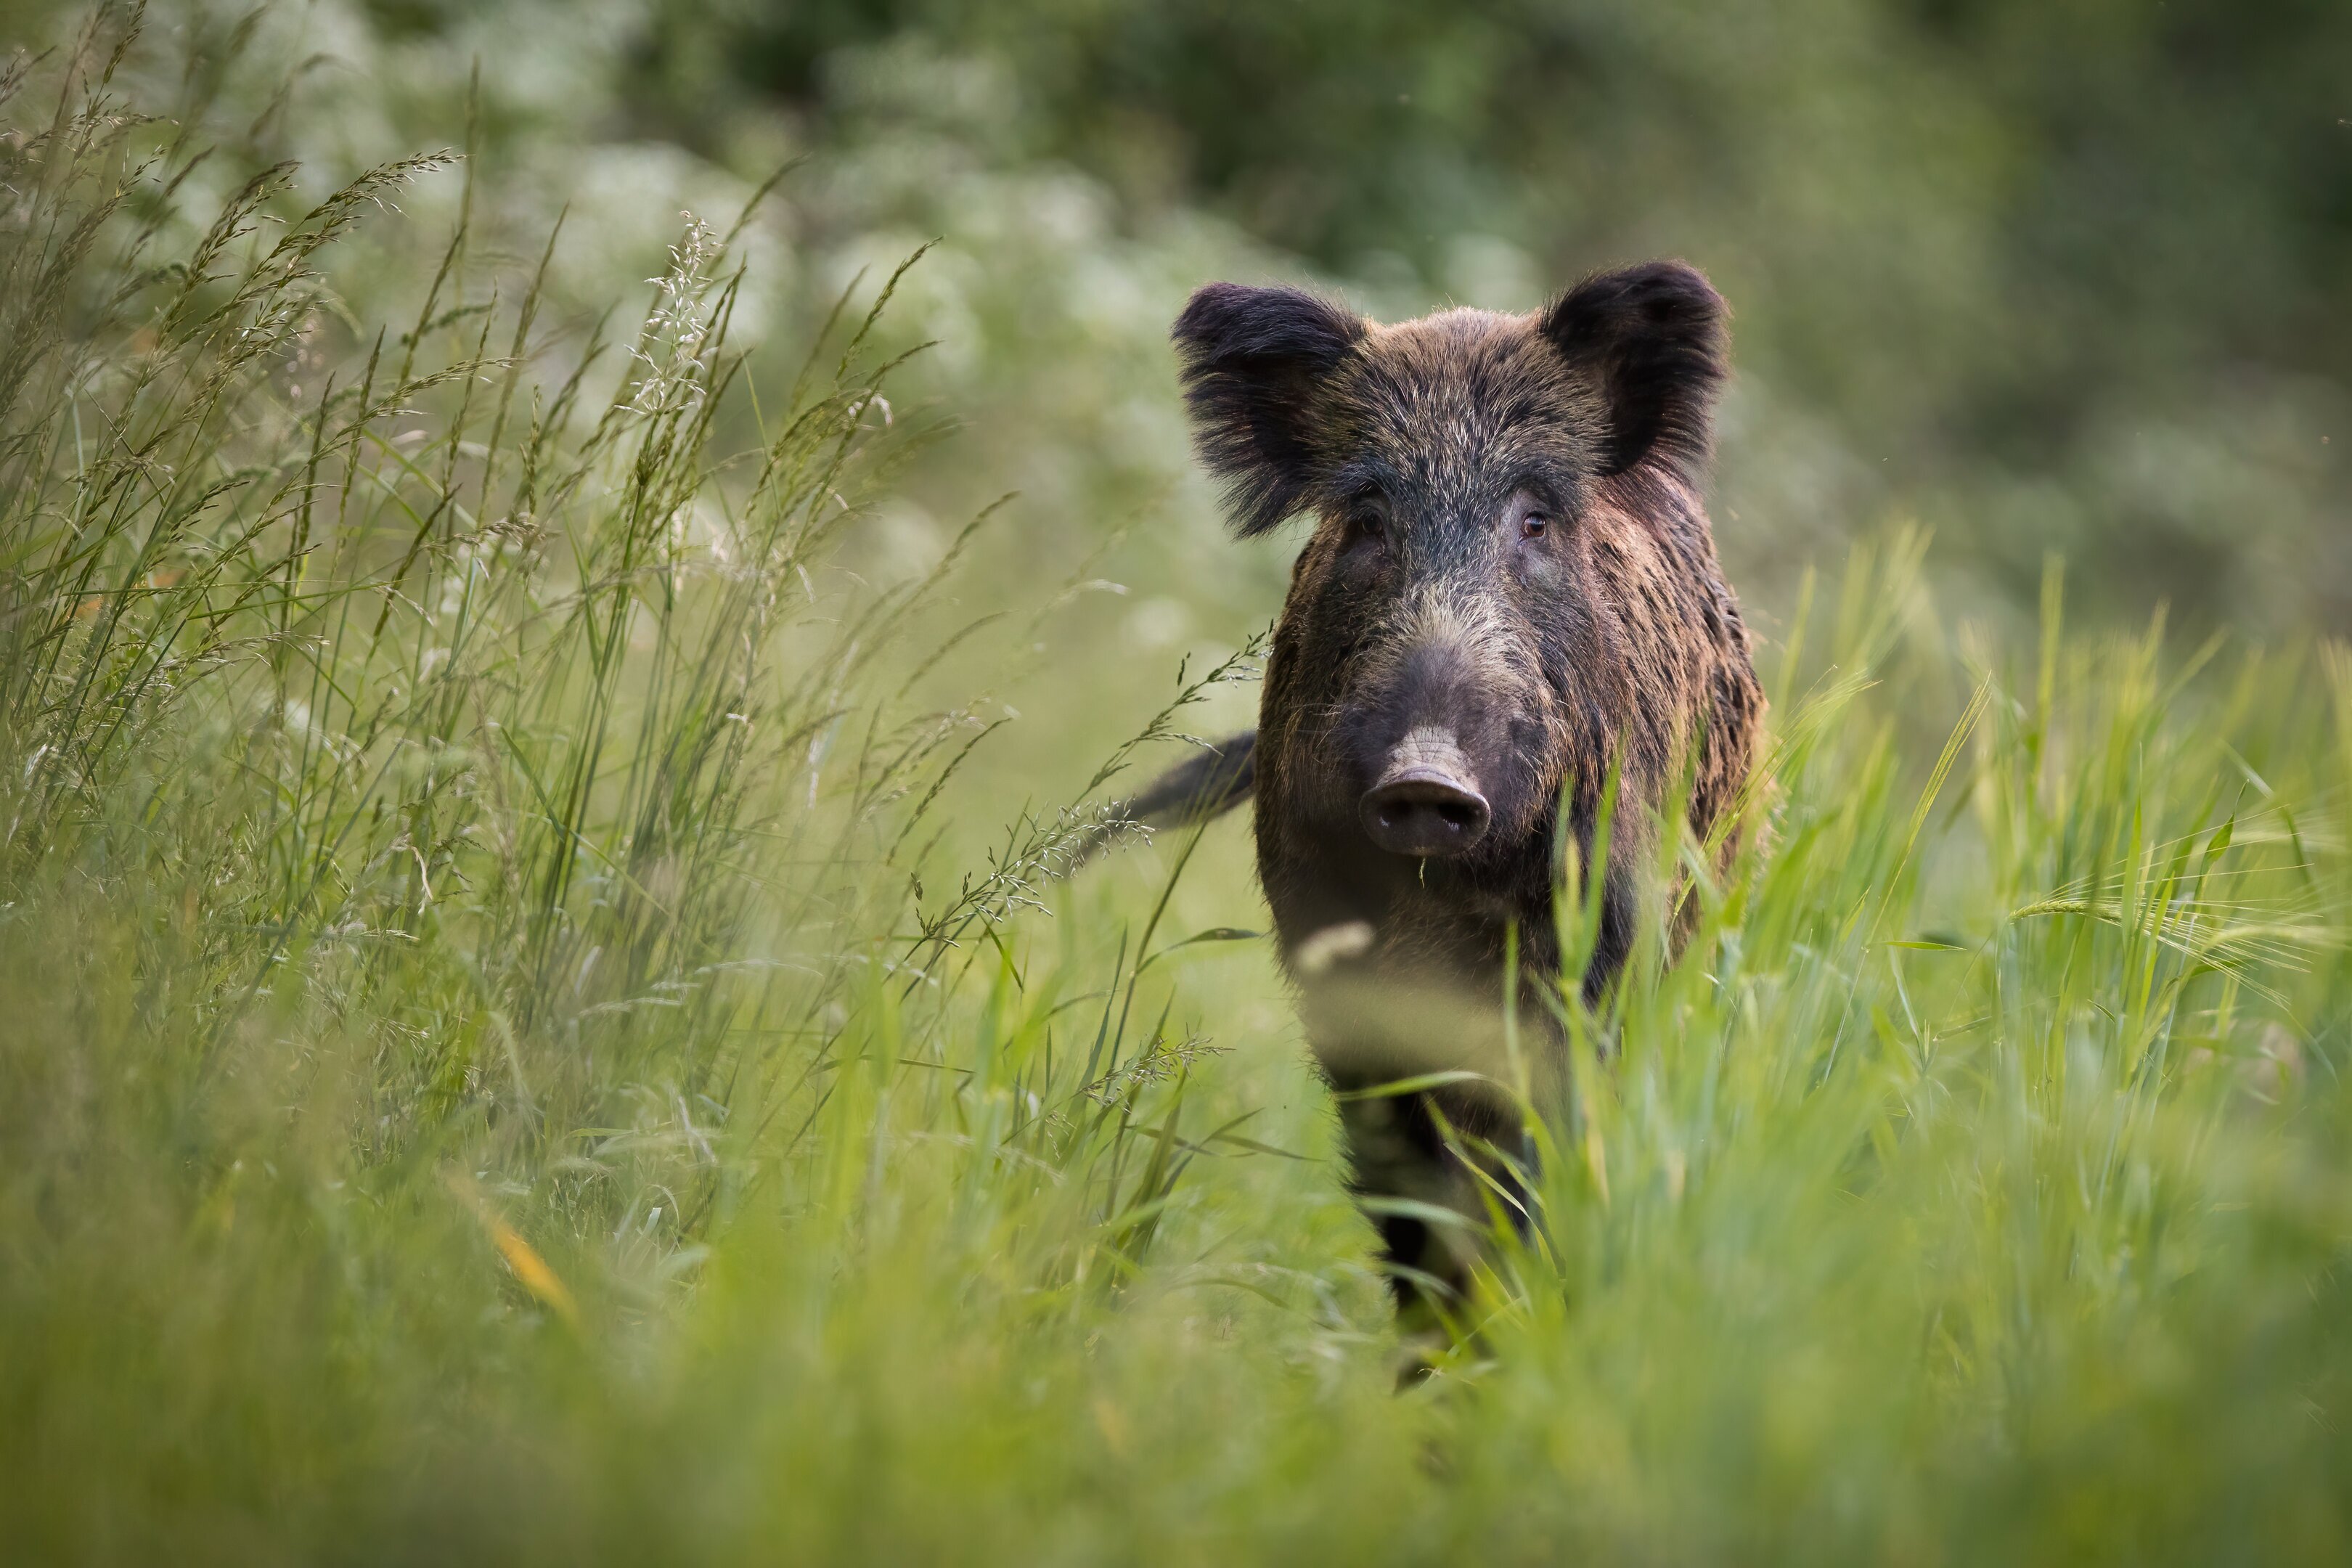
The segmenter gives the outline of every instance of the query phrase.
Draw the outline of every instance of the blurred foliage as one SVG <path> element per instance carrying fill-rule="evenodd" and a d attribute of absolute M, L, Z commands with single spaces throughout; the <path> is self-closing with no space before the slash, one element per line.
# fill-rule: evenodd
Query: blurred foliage
<path fill-rule="evenodd" d="M 864 134 L 844 59 L 918 37 L 1002 68 L 1020 156 L 1072 163 L 1116 190 L 1129 219 L 1198 202 L 1333 276 L 1512 307 L 1596 264 L 1663 251 L 1702 263 L 1736 302 L 1748 373 L 1840 433 L 1855 516 L 1894 503 L 1928 511 L 1958 554 L 2029 595 L 2044 549 L 2065 548 L 2095 567 L 2108 605 L 2137 613 L 2160 594 L 2194 612 L 2265 621 L 2352 615 L 2345 468 L 2319 437 L 2352 438 L 2352 9 L 2323 0 L 2116 5 L 2104 0 L 1806 0 L 1760 8 L 1625 0 L 1308 0 L 1297 4 L 1103 4 L 1091 0 L 663 6 L 630 89 L 665 132 L 709 148 L 713 85 L 794 102 L 832 142 Z"/>
<path fill-rule="evenodd" d="M 491 221 L 530 237 L 571 208 L 555 292 L 600 309 L 604 279 L 652 274 L 680 205 L 712 209 L 797 157 L 755 268 L 754 324 L 814 317 L 848 277 L 937 237 L 902 322 L 941 343 L 914 384 L 965 426 L 910 479 L 899 534 L 913 555 L 1003 490 L 1022 490 L 1005 552 L 1019 563 L 1087 555 L 1118 525 L 1150 516 L 1152 537 L 1114 557 L 1121 580 L 1159 585 L 1165 639 L 1232 645 L 1278 601 L 1281 547 L 1235 559 L 1186 462 L 1162 332 L 1187 289 L 1217 274 L 1314 281 L 1389 318 L 1454 301 L 1520 309 L 1592 266 L 1674 253 L 1706 267 L 1735 304 L 1741 378 L 1727 410 L 1717 518 L 1733 574 L 1772 626 L 1802 567 L 1896 516 L 1930 524 L 1952 603 L 1997 616 L 2029 603 L 2047 552 L 2074 560 L 2087 610 L 2135 621 L 2163 601 L 2183 620 L 2270 632 L 2352 621 L 2352 12 L 2326 1 L 1801 0 L 1767 8 L 1604 0 L 1307 0 L 1276 5 L 1042 0 L 579 1 L 291 0 L 264 13 L 256 45 L 295 80 L 286 113 L 247 103 L 249 157 L 295 156 L 327 180 L 467 132 L 469 68 L 481 71 L 472 131 Z M 158 15 L 192 58 L 217 48 L 244 14 L 183 0 Z M 28 37 L 52 29 L 53 0 L 33 0 L 0 24 Z"/>

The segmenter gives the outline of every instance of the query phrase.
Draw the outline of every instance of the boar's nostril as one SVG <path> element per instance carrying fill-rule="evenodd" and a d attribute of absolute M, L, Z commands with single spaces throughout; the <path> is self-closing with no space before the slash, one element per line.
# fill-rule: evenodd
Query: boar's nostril
<path fill-rule="evenodd" d="M 1363 827 L 1377 845 L 1392 853 L 1421 857 L 1443 857 L 1464 853 L 1482 838 L 1490 822 L 1489 804 L 1465 778 L 1432 768 L 1417 767 L 1393 772 L 1365 795 L 1359 812 Z"/>
<path fill-rule="evenodd" d="M 1455 856 L 1466 851 L 1485 836 L 1490 822 L 1489 804 L 1475 784 L 1474 770 L 1450 727 L 1427 725 L 1412 728 L 1390 752 L 1379 778 L 1360 802 L 1360 826 L 1378 847 L 1391 853 L 1423 858 Z"/>

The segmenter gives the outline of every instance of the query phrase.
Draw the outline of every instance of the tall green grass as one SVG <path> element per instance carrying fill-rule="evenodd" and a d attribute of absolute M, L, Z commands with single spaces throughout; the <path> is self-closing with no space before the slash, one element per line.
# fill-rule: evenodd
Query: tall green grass
<path fill-rule="evenodd" d="M 1654 879 L 1691 889 L 1687 940 L 1654 934 L 1606 998 L 1558 1000 L 1573 1069 L 1557 1095 L 1520 1062 L 1539 1158 L 1524 1232 L 1497 1208 L 1491 1276 L 1435 1376 L 1396 1394 L 1387 1303 L 1336 1165 L 1329 1099 L 1307 1068 L 1262 945 L 1235 824 L 1075 866 L 1114 814 L 1042 804 L 998 833 L 968 821 L 956 767 L 994 722 L 929 694 L 982 681 L 952 599 L 958 560 L 899 586 L 865 586 L 839 561 L 903 443 L 864 315 L 823 323 L 796 385 L 751 387 L 727 336 L 739 279 L 728 230 L 690 222 L 635 331 L 604 338 L 544 319 L 533 273 L 474 256 L 462 217 L 411 319 L 377 327 L 336 300 L 331 246 L 441 160 L 395 164 L 306 208 L 274 170 L 193 221 L 176 195 L 197 149 L 115 99 L 129 18 L 106 12 L 79 47 L 7 76 L 0 233 L 0 1528 L 22 1560 L 1654 1561 L 2334 1560 L 2348 1542 L 2346 1091 L 2352 664 L 2339 648 L 2272 651 L 2064 632 L 2053 567 L 2038 647 L 1994 647 L 1937 625 L 1911 538 L 1850 563 L 1837 605 L 1800 607 L 1769 661 L 1776 725 L 1752 842 L 1735 862 L 1662 833 Z"/>

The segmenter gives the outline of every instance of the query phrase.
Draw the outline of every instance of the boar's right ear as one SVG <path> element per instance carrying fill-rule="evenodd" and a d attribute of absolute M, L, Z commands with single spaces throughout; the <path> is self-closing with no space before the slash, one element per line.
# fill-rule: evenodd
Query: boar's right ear
<path fill-rule="evenodd" d="M 1710 454 L 1714 402 L 1727 371 L 1727 305 L 1700 272 L 1680 261 L 1658 261 L 1588 278 L 1552 304 L 1540 317 L 1539 329 L 1577 369 L 1591 379 L 1602 397 L 1609 426 L 1601 454 L 1601 471 L 1613 476 L 1654 456 L 1685 479 L 1696 483 Z"/>
<path fill-rule="evenodd" d="M 1298 508 L 1312 477 L 1312 431 L 1319 384 L 1366 333 L 1363 321 L 1339 307 L 1299 289 L 1281 287 L 1254 288 L 1222 282 L 1204 286 L 1193 294 L 1171 331 L 1182 363 L 1181 376 L 1202 462 L 1224 484 L 1227 508 L 1236 532 L 1245 538 L 1270 530 Z"/>

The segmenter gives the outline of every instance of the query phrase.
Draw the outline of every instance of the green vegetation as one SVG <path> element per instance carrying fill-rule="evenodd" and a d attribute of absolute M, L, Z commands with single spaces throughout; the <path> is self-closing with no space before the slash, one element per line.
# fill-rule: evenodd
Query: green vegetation
<path fill-rule="evenodd" d="M 1952 591 L 2032 603 L 2045 550 L 2080 562 L 2075 596 L 2103 616 L 2136 621 L 2160 596 L 2187 619 L 2290 632 L 2313 617 L 2352 617 L 2352 470 L 2345 462 L 2352 366 L 2352 11 L 2333 0 L 1784 0 L 1746 8 L 1696 0 L 802 0 L 787 5 L 645 0 L 626 7 L 629 68 L 614 89 L 632 123 L 757 178 L 742 146 L 781 116 L 819 154 L 887 152 L 943 176 L 971 168 L 1077 169 L 1097 184 L 1124 237 L 1152 248 L 1206 211 L 1396 316 L 1446 300 L 1518 310 L 1591 268 L 1676 254 L 1703 266 L 1734 303 L 1742 375 L 1717 491 L 1748 528 L 1725 530 L 1738 581 L 1792 588 L 1785 544 L 1832 556 L 1891 505 L 1934 524 Z M 945 179 L 869 189 L 869 209 L 969 246 Z"/>
<path fill-rule="evenodd" d="M 2352 938 L 2352 654 L 2066 627 L 2054 563 L 2030 632 L 1938 619 L 1917 534 L 1885 534 L 1789 606 L 1763 664 L 1775 705 L 1764 832 L 1728 874 L 1666 835 L 1657 877 L 1691 877 L 1700 909 L 1679 955 L 1654 933 L 1602 1007 L 1562 997 L 1578 1055 L 1571 1099 L 1536 1105 L 1541 1221 L 1525 1244 L 1505 1229 L 1474 1338 L 1401 1394 L 1384 1294 L 1333 1162 L 1333 1121 L 1263 947 L 1240 823 L 1070 866 L 1155 742 L 1245 709 L 1244 665 L 1153 652 L 1143 605 L 1106 617 L 1097 545 L 1051 491 L 916 549 L 960 445 L 904 391 L 917 324 L 951 319 L 924 269 L 821 279 L 841 312 L 758 311 L 758 265 L 799 266 L 749 199 L 684 222 L 635 318 L 589 313 L 645 271 L 565 272 L 570 226 L 521 247 L 487 175 L 417 157 L 322 194 L 203 152 L 203 126 L 298 118 L 226 71 L 172 71 L 109 14 L 82 43 L 0 79 L 0 1535 L 24 1561 L 1666 1561 L 2339 1560 L 2351 1546 Z M 1209 231 L 1107 267 L 1128 285 L 1246 248 Z M 1259 563 L 1232 568 L 1232 649 L 1266 608 Z M 1209 530 L 1182 496 L 1152 562 L 1205 553 Z M 1017 384 L 1081 401 L 1066 363 Z"/>

